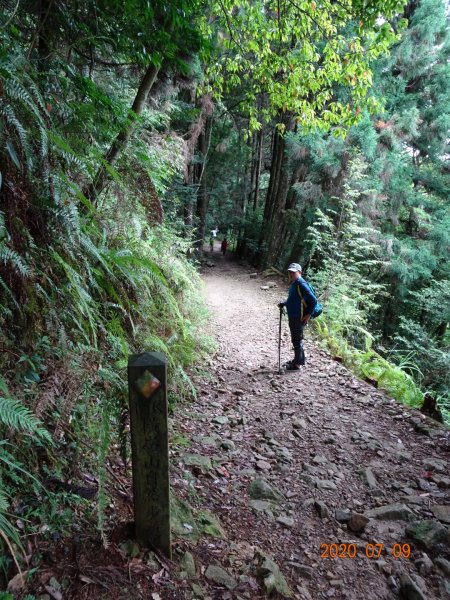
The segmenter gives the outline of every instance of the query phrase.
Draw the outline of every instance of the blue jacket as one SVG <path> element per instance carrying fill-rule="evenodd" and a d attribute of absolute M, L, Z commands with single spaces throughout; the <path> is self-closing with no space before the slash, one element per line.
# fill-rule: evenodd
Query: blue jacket
<path fill-rule="evenodd" d="M 318 300 L 312 292 L 306 281 L 300 276 L 296 281 L 291 284 L 289 288 L 288 297 L 286 301 L 286 307 L 289 318 L 299 318 L 302 320 L 312 312 Z"/>

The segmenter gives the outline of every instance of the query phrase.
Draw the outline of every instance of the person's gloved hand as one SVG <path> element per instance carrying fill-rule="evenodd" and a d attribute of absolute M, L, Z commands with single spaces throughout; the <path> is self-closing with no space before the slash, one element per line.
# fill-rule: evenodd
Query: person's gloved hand
<path fill-rule="evenodd" d="M 279 302 L 277 306 L 280 308 L 284 308 L 286 306 L 286 302 L 282 301 L 284 302 Z"/>

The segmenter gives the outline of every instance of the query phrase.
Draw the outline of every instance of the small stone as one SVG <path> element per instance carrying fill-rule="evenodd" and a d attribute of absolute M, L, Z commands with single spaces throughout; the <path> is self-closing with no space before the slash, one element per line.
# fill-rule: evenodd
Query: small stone
<path fill-rule="evenodd" d="M 429 458 L 424 461 L 424 468 L 429 471 L 435 471 L 444 472 L 447 470 L 447 466 L 446 462 L 440 459 L 430 458 Z"/>
<path fill-rule="evenodd" d="M 435 517 L 440 521 L 445 523 L 450 524 L 450 505 L 436 505 L 431 508 L 431 509 Z"/>
<path fill-rule="evenodd" d="M 348 528 L 355 533 L 363 532 L 369 520 L 367 517 L 361 514 L 353 513 L 351 517 L 347 524 Z"/>
<path fill-rule="evenodd" d="M 421 575 L 426 575 L 432 571 L 433 567 L 433 563 L 426 553 L 423 553 L 422 557 L 418 558 L 420 559 L 415 560 L 415 564 L 418 570 Z"/>
<path fill-rule="evenodd" d="M 429 437 L 431 437 L 431 430 L 428 426 L 421 422 L 416 422 L 414 425 L 414 429 L 419 433 L 420 433 Z"/>
<path fill-rule="evenodd" d="M 326 518 L 329 516 L 329 512 L 328 508 L 324 502 L 320 501 L 315 501 L 315 507 L 320 518 Z"/>
<path fill-rule="evenodd" d="M 336 439 L 334 436 L 328 436 L 323 439 L 324 444 L 335 444 L 337 440 Z"/>
<path fill-rule="evenodd" d="M 183 461 L 186 466 L 197 467 L 205 471 L 208 471 L 212 469 L 211 459 L 207 456 L 195 455 L 183 455 Z"/>
<path fill-rule="evenodd" d="M 406 535 L 414 541 L 420 546 L 424 547 L 428 551 L 432 551 L 437 544 L 450 541 L 450 533 L 443 525 L 436 521 L 432 520 L 427 520 L 425 521 L 413 521 L 406 529 Z"/>
<path fill-rule="evenodd" d="M 388 587 L 389 587 L 394 594 L 398 594 L 400 590 L 400 587 L 397 579 L 393 576 L 392 575 L 388 577 L 387 582 Z"/>
<path fill-rule="evenodd" d="M 385 575 L 389 575 L 391 574 L 389 565 L 388 564 L 385 560 L 380 559 L 375 561 L 376 566 L 380 572 L 384 573 Z"/>
<path fill-rule="evenodd" d="M 288 516 L 282 515 L 275 520 L 282 525 L 287 528 L 291 528 L 293 527 L 295 523 L 294 519 Z"/>
<path fill-rule="evenodd" d="M 340 523 L 347 523 L 350 519 L 352 515 L 350 511 L 339 509 L 338 508 L 335 512 L 335 519 Z"/>
<path fill-rule="evenodd" d="M 292 593 L 288 585 L 284 576 L 281 572 L 278 566 L 272 559 L 267 556 L 263 556 L 263 561 L 261 566 L 258 571 L 258 575 L 263 578 L 264 587 L 265 587 L 270 596 L 274 591 L 285 597 L 291 597 Z"/>
<path fill-rule="evenodd" d="M 440 581 L 439 586 L 442 600 L 450 600 L 450 581 L 446 579 L 444 579 Z"/>
<path fill-rule="evenodd" d="M 227 440 L 222 440 L 220 444 L 221 448 L 231 451 L 235 449 L 235 443 L 231 440 L 225 439 Z"/>
<path fill-rule="evenodd" d="M 409 463 L 411 461 L 412 455 L 411 453 L 405 450 L 401 450 L 396 453 L 395 456 L 400 462 L 405 462 Z"/>
<path fill-rule="evenodd" d="M 299 596 L 296 596 L 304 600 L 312 600 L 312 598 L 309 592 L 304 586 L 298 585 L 297 584 L 296 588 L 299 593 Z"/>
<path fill-rule="evenodd" d="M 202 587 L 198 584 L 194 583 L 191 583 L 191 588 L 196 598 L 204 598 L 204 591 Z"/>
<path fill-rule="evenodd" d="M 180 562 L 180 566 L 181 570 L 185 572 L 188 577 L 195 577 L 196 571 L 194 558 L 192 554 L 187 551 L 183 556 Z"/>
<path fill-rule="evenodd" d="M 293 428 L 296 429 L 306 429 L 307 427 L 306 421 L 302 418 L 298 419 L 294 419 L 291 423 Z"/>
<path fill-rule="evenodd" d="M 258 460 L 256 463 L 256 469 L 262 471 L 266 471 L 271 469 L 271 464 L 266 461 L 262 460 Z"/>
<path fill-rule="evenodd" d="M 209 565 L 205 573 L 206 578 L 220 585 L 225 587 L 230 590 L 232 590 L 238 585 L 235 579 L 229 575 L 229 573 L 219 566 L 215 565 Z"/>
<path fill-rule="evenodd" d="M 408 508 L 405 504 L 397 503 L 393 503 L 395 504 L 385 505 L 365 512 L 365 516 L 370 518 L 374 518 L 380 520 L 401 520 L 408 521 L 412 519 L 414 515 L 410 508 Z"/>
<path fill-rule="evenodd" d="M 400 592 L 405 600 L 426 600 L 426 598 L 422 592 L 419 588 L 414 582 L 409 575 L 403 573 L 400 577 Z"/>
<path fill-rule="evenodd" d="M 406 497 L 402 499 L 408 504 L 420 505 L 424 503 L 426 501 L 426 497 L 424 497 L 416 495 L 411 495 Z"/>
<path fill-rule="evenodd" d="M 450 577 L 450 562 L 444 558 L 443 557 L 439 557 L 435 559 L 435 563 L 439 568 L 443 572 L 448 576 Z"/>
<path fill-rule="evenodd" d="M 292 561 L 288 561 L 286 564 L 294 568 L 297 573 L 301 576 L 308 579 L 311 579 L 313 575 L 313 568 L 301 563 L 299 563 Z"/>
<path fill-rule="evenodd" d="M 257 478 L 250 483 L 249 491 L 251 499 L 258 500 L 262 500 L 266 499 L 271 500 L 275 500 L 277 501 L 281 499 L 281 496 L 268 482 L 261 478 Z"/>
<path fill-rule="evenodd" d="M 214 514 L 206 510 L 202 510 L 197 512 L 196 518 L 198 526 L 202 533 L 209 535 L 213 537 L 221 538 L 225 538 L 225 533 L 218 518 Z"/>
<path fill-rule="evenodd" d="M 319 455 L 314 456 L 313 461 L 316 464 L 320 464 L 324 465 L 327 464 L 328 461 L 325 456 L 321 455 L 317 454 Z"/>
<path fill-rule="evenodd" d="M 370 468 L 366 468 L 368 469 L 364 469 L 361 473 L 363 479 L 367 484 L 369 487 L 369 489 L 376 489 L 377 487 L 377 483 L 374 475 Z"/>
<path fill-rule="evenodd" d="M 315 499 L 313 498 L 309 498 L 304 501 L 303 501 L 301 505 L 301 509 L 305 510 L 314 505 L 315 501 Z"/>
<path fill-rule="evenodd" d="M 445 489 L 449 489 L 450 487 L 450 478 L 442 475 L 435 474 L 434 476 L 433 474 L 433 481 L 437 484 L 439 488 Z"/>
<path fill-rule="evenodd" d="M 224 416 L 219 416 L 215 417 L 212 419 L 212 423 L 218 424 L 221 425 L 227 424 L 229 422 L 229 418 L 227 416 L 223 415 Z"/>
<path fill-rule="evenodd" d="M 435 482 L 428 479 L 421 478 L 417 478 L 417 486 L 422 490 L 426 492 L 431 492 L 436 490 L 436 486 Z"/>
<path fill-rule="evenodd" d="M 316 482 L 316 487 L 320 489 L 331 490 L 337 490 L 337 486 L 336 485 L 333 481 L 329 480 L 323 480 L 317 479 Z"/>
<path fill-rule="evenodd" d="M 270 501 L 262 500 L 250 500 L 249 504 L 251 508 L 258 512 L 264 512 L 270 510 L 271 506 L 269 502 Z"/>

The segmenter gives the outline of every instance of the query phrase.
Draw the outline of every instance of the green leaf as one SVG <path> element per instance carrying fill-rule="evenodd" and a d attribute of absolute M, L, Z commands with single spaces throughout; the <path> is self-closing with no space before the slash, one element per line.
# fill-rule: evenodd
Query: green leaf
<path fill-rule="evenodd" d="M 9 154 L 11 159 L 19 170 L 21 169 L 21 164 L 19 160 L 15 149 L 12 142 L 8 139 L 6 142 L 6 148 Z"/>

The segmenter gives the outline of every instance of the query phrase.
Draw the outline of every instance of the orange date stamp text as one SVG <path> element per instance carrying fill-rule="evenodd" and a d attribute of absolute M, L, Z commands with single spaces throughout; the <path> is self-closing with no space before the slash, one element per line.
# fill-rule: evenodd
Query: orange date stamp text
<path fill-rule="evenodd" d="M 329 544 L 323 543 L 320 548 L 320 558 L 342 559 L 347 558 L 351 559 L 356 557 L 365 556 L 370 559 L 379 559 L 383 552 L 391 553 L 394 559 L 409 558 L 411 552 L 410 544 L 396 544 L 390 549 L 385 549 L 384 545 L 380 543 L 376 544 L 367 543 L 364 548 L 358 547 L 352 543 L 343 543 L 339 544 L 333 543 Z"/>

